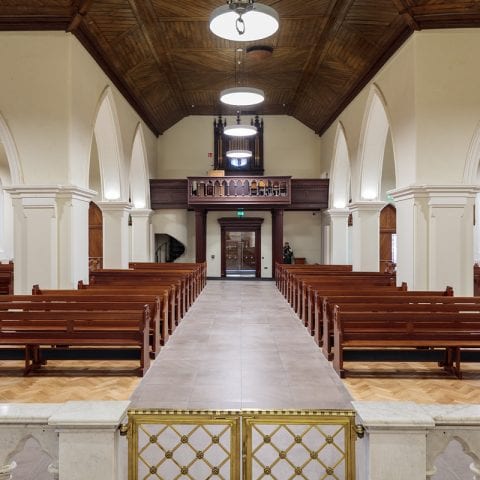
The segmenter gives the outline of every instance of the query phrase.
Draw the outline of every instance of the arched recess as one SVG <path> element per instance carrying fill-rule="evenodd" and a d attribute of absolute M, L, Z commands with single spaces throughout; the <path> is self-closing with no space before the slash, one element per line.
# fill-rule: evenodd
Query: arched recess
<path fill-rule="evenodd" d="M 143 131 L 141 124 L 139 124 L 135 132 L 132 148 L 130 167 L 129 184 L 130 182 L 130 200 L 134 207 L 139 209 L 150 208 L 150 198 L 149 173 L 148 164 Z"/>
<path fill-rule="evenodd" d="M 18 153 L 13 137 L 3 116 L 0 113 L 0 261 L 12 260 L 14 256 L 13 247 L 13 209 L 10 195 L 4 189 L 5 186 L 20 185 L 24 183 L 23 176 Z"/>
<path fill-rule="evenodd" d="M 350 158 L 343 124 L 339 123 L 337 129 L 335 143 L 335 147 L 332 165 L 330 173 L 330 188 L 329 198 L 330 208 L 346 208 L 350 200 L 350 181 L 351 175 Z"/>
<path fill-rule="evenodd" d="M 92 152 L 95 146 L 98 157 L 101 193 L 99 192 L 101 200 L 114 200 L 118 201 L 126 199 L 125 190 L 122 186 L 122 177 L 121 173 L 123 153 L 118 117 L 111 89 L 107 87 L 102 94 L 95 118 L 92 139 Z M 92 162 L 92 154 L 89 162 Z M 93 168 L 89 163 L 89 169 Z"/>
<path fill-rule="evenodd" d="M 390 131 L 390 123 L 386 107 L 386 103 L 378 87 L 373 84 L 363 122 L 360 149 L 360 200 L 380 200 L 382 177 L 387 140 L 387 136 Z M 394 152 L 393 138 L 390 148 Z M 394 169 L 395 171 L 395 161 L 393 153 Z"/>

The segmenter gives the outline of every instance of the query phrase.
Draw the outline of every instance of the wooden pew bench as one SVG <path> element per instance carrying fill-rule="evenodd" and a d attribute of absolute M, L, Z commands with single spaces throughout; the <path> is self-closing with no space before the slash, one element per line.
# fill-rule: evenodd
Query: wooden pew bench
<path fill-rule="evenodd" d="M 333 309 L 336 304 L 357 304 L 368 303 L 372 305 L 372 310 L 376 305 L 398 303 L 446 303 L 452 299 L 461 298 L 452 296 L 453 290 L 450 286 L 443 291 L 423 291 L 391 290 L 387 291 L 383 290 L 373 289 L 350 291 L 335 291 L 319 293 L 316 297 L 313 333 L 316 344 L 321 346 L 324 354 L 329 359 L 331 359 L 331 348 L 333 336 Z"/>
<path fill-rule="evenodd" d="M 39 369 L 45 364 L 40 353 L 42 346 L 53 345 L 75 347 L 104 347 L 108 348 L 117 347 L 135 348 L 139 350 L 140 358 L 140 366 L 135 370 L 136 374 L 143 376 L 149 368 L 150 362 L 149 350 L 150 316 L 150 310 L 148 306 L 132 311 L 63 310 L 50 303 L 45 305 L 45 310 L 39 310 L 37 305 L 34 310 L 24 309 L 20 311 L 18 302 L 13 310 L 7 309 L 3 303 L 4 308 L 0 309 L 0 345 L 9 346 L 25 346 L 25 362 L 24 375 Z"/>
<path fill-rule="evenodd" d="M 150 335 L 150 354 L 153 359 L 159 354 L 161 346 L 168 340 L 168 327 L 164 320 L 164 311 L 162 306 L 160 297 L 153 295 L 122 295 L 86 294 L 82 291 L 74 290 L 49 290 L 50 294 L 21 295 L 7 296 L 0 298 L 0 309 L 4 309 L 3 304 L 18 304 L 22 308 L 26 308 L 33 310 L 37 308 L 44 309 L 44 303 L 51 303 L 66 310 L 73 310 L 77 309 L 109 311 L 130 310 L 142 309 L 145 305 L 149 306 L 151 314 Z M 34 306 L 38 303 L 38 307 Z"/>
<path fill-rule="evenodd" d="M 12 295 L 14 287 L 14 265 L 12 261 L 8 262 L 10 263 L 4 264 L 0 263 L 0 295 Z"/>
<path fill-rule="evenodd" d="M 89 285 L 92 286 L 104 286 L 137 285 L 153 286 L 156 285 L 167 287 L 174 284 L 176 291 L 176 306 L 178 313 L 179 321 L 184 315 L 189 307 L 190 291 L 191 285 L 188 280 L 192 277 L 181 272 L 165 273 L 160 274 L 155 271 L 145 271 L 117 269 L 91 271 Z M 80 281 L 78 287 L 83 288 L 84 283 Z"/>
<path fill-rule="evenodd" d="M 347 312 L 337 305 L 334 308 L 334 348 L 333 366 L 335 370 L 343 379 L 348 373 L 344 368 L 344 348 L 350 348 L 363 349 L 367 348 L 400 349 L 431 348 L 444 349 L 446 353 L 445 360 L 442 364 L 445 370 L 451 372 L 461 379 L 461 348 L 480 348 L 480 314 L 475 304 L 476 311 L 465 311 L 466 306 L 459 306 L 459 311 L 448 311 L 449 304 L 442 310 L 443 305 L 431 304 L 432 309 L 428 312 L 425 307 L 420 311 L 395 311 L 399 306 L 393 307 L 391 311 Z"/>

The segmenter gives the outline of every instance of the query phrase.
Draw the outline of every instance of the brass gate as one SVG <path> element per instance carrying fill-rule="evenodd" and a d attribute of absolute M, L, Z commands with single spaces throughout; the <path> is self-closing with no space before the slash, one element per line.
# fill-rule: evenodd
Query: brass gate
<path fill-rule="evenodd" d="M 128 425 L 122 427 L 123 433 L 128 435 L 129 449 L 129 480 L 174 480 L 179 479 L 202 480 L 210 479 L 229 480 L 292 479 L 317 480 L 322 479 L 355 480 L 355 440 L 357 435 L 361 435 L 361 429 L 354 424 L 355 412 L 348 410 L 334 410 L 219 411 L 130 410 L 128 416 Z"/>

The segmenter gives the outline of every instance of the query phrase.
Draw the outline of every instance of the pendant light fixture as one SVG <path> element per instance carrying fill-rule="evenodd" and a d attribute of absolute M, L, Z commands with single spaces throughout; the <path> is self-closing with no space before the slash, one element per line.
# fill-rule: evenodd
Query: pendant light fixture
<path fill-rule="evenodd" d="M 257 128 L 253 125 L 243 124 L 239 123 L 241 122 L 240 116 L 240 112 L 237 112 L 237 124 L 232 125 L 224 127 L 223 133 L 228 136 L 237 137 L 247 137 L 255 135 L 257 132 Z"/>
<path fill-rule="evenodd" d="M 260 104 L 264 101 L 265 97 L 263 90 L 255 88 L 247 87 L 233 87 L 221 91 L 220 98 L 221 102 L 228 105 L 239 106 L 248 106 Z"/>
<path fill-rule="evenodd" d="M 255 0 L 227 0 L 227 4 L 219 7 L 214 10 L 210 17 L 210 30 L 216 35 L 227 40 L 248 42 L 249 41 L 254 41 L 269 37 L 277 31 L 279 26 L 279 17 L 277 12 L 271 7 L 255 2 Z"/>
<path fill-rule="evenodd" d="M 226 156 L 229 158 L 240 159 L 247 159 L 251 157 L 252 157 L 252 152 L 248 150 L 230 150 L 226 152 Z"/>

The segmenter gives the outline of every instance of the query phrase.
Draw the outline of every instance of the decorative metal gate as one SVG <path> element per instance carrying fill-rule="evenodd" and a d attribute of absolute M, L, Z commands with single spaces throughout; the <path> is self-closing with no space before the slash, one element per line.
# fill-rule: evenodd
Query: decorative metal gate
<path fill-rule="evenodd" d="M 179 479 L 202 480 L 211 479 L 232 480 L 258 480 L 263 479 L 283 480 L 292 479 L 317 480 L 322 479 L 355 480 L 355 437 L 362 432 L 354 424 L 355 415 L 354 411 L 311 411 L 307 410 L 297 411 L 180 411 L 158 410 L 130 410 L 128 424 L 122 428 L 123 433 L 128 435 L 129 445 L 129 480 L 174 480 Z"/>

